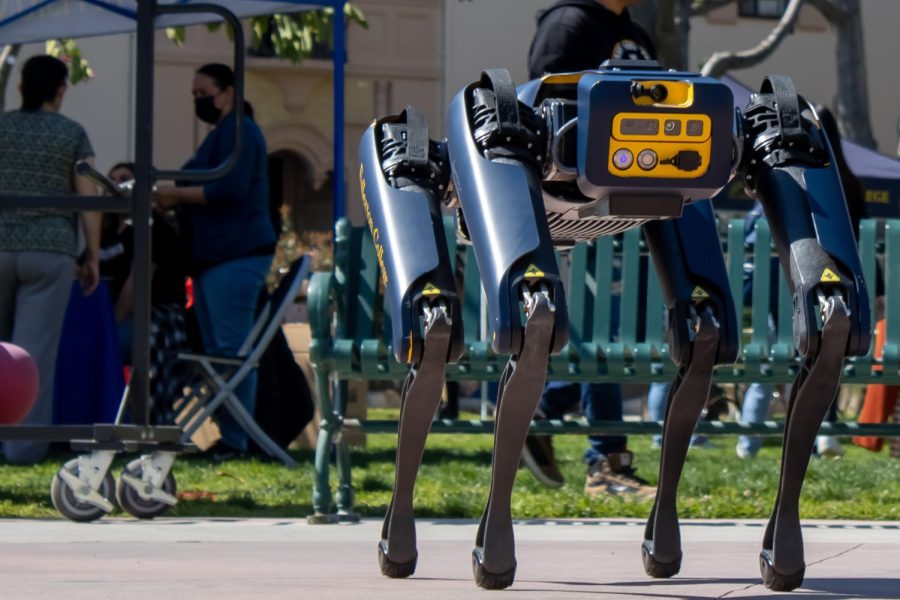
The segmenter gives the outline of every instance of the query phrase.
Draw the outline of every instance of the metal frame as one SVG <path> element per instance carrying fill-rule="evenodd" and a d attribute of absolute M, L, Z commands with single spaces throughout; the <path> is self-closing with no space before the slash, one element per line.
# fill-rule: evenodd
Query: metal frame
<path fill-rule="evenodd" d="M 241 119 L 237 121 L 235 153 L 225 163 L 210 171 L 156 171 L 152 165 L 153 147 L 153 129 L 155 18 L 160 15 L 209 12 L 217 14 L 231 24 L 234 30 L 236 111 L 243 104 L 244 63 L 245 47 L 240 20 L 229 10 L 213 3 L 161 5 L 155 0 L 137 0 L 137 35 L 135 128 L 135 181 L 131 198 L 91 197 L 45 197 L 38 204 L 33 197 L 0 196 L 0 209 L 36 208 L 127 213 L 133 214 L 135 251 L 134 274 L 135 279 L 133 365 L 129 399 L 132 411 L 132 425 L 58 426 L 34 426 L 0 425 L 0 440 L 90 441 L 86 444 L 120 445 L 128 447 L 179 443 L 180 427 L 149 427 L 149 415 L 151 238 L 150 233 L 151 193 L 155 180 L 162 179 L 201 182 L 221 177 L 235 166 L 241 143 Z M 344 151 L 344 83 L 346 44 L 344 8 L 347 0 L 290 0 L 297 5 L 328 7 L 334 8 L 334 190 L 333 209 L 336 221 L 345 212 Z"/>

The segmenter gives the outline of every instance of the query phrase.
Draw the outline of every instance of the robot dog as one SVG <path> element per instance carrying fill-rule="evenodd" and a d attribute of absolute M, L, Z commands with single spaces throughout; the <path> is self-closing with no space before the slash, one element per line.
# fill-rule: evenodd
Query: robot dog
<path fill-rule="evenodd" d="M 407 577 L 415 571 L 417 555 L 412 495 L 428 432 L 440 398 L 446 363 L 457 361 L 463 350 L 461 311 L 442 226 L 441 207 L 458 209 L 458 235 L 473 245 L 487 301 L 488 320 L 494 352 L 512 355 L 499 381 L 490 493 L 478 530 L 472 558 L 475 581 L 481 588 L 501 589 L 514 583 L 516 564 L 510 497 L 524 442 L 545 382 L 547 359 L 567 344 L 567 304 L 553 249 L 642 226 L 665 296 L 669 353 L 679 370 L 668 395 L 657 497 L 645 530 L 642 552 L 646 574 L 666 578 L 679 573 L 682 556 L 675 497 L 691 434 L 707 398 L 714 366 L 735 362 L 740 334 L 710 202 L 706 201 L 739 175 L 749 195 L 762 201 L 793 298 L 793 341 L 804 359 L 789 398 L 777 499 L 763 539 L 760 567 L 767 588 L 788 591 L 801 585 L 805 570 L 798 498 L 818 428 L 836 393 L 844 357 L 867 354 L 870 338 L 868 295 L 831 146 L 812 106 L 797 95 L 789 78 L 769 75 L 743 112 L 734 109 L 732 92 L 716 79 L 662 69 L 653 61 L 608 61 L 596 71 L 547 76 L 516 89 L 506 70 L 489 70 L 455 97 L 449 108 L 446 142 L 430 140 L 425 116 L 415 108 L 375 121 L 361 138 L 359 175 L 364 206 L 382 272 L 397 361 L 411 366 L 403 387 L 394 490 L 377 550 L 381 569 L 387 577 Z"/>

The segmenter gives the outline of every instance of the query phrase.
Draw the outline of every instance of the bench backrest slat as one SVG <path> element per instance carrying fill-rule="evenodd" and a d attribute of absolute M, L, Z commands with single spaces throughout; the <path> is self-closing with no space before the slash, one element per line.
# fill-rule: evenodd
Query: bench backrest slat
<path fill-rule="evenodd" d="M 551 378 L 609 380 L 662 381 L 671 376 L 675 368 L 668 359 L 664 330 L 665 318 L 663 296 L 654 267 L 641 243 L 640 230 L 632 230 L 617 238 L 603 237 L 587 244 L 580 244 L 568 251 L 567 303 L 570 315 L 569 344 L 562 355 L 551 360 Z M 730 286 L 740 319 L 743 346 L 738 365 L 717 370 L 718 381 L 789 381 L 797 370 L 798 358 L 793 346 L 792 304 L 788 286 L 772 249 L 770 228 L 763 218 L 755 222 L 755 244 L 745 244 L 746 222 L 736 218 L 727 224 L 727 266 Z M 390 348 L 390 314 L 378 319 L 382 301 L 378 292 L 379 275 L 377 256 L 366 228 L 348 228 L 349 232 L 336 242 L 335 279 L 345 302 L 334 342 L 344 355 L 351 346 L 357 355 L 363 347 L 363 362 L 335 361 L 341 372 L 359 369 L 357 376 L 393 378 L 405 368 L 394 364 Z M 445 226 L 451 259 L 461 287 L 462 313 L 467 350 L 459 366 L 450 366 L 448 376 L 453 379 L 493 379 L 507 358 L 493 355 L 489 339 L 481 339 L 482 294 L 478 269 L 472 246 L 458 244 L 452 219 L 446 219 Z M 900 293 L 900 220 L 891 220 L 885 225 L 884 278 L 887 300 L 886 322 L 887 340 L 883 359 L 875 360 L 872 353 L 848 362 L 846 382 L 871 380 L 883 362 L 891 382 L 900 380 L 900 304 L 890 308 L 892 292 Z M 879 222 L 863 220 L 860 230 L 860 255 L 874 312 Z M 745 308 L 745 265 L 752 261 L 750 304 Z M 774 295 L 776 331 L 771 332 L 769 324 Z M 618 320 L 618 333 L 612 328 Z"/>

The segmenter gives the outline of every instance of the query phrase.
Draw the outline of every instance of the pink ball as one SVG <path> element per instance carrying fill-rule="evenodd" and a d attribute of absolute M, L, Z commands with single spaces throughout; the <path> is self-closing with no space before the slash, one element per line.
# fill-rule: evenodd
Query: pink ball
<path fill-rule="evenodd" d="M 39 376 L 38 369 L 33 359 L 25 349 L 9 343 L 0 342 L 0 425 L 10 425 L 19 423 L 29 412 L 33 406 L 37 397 L 39 386 Z"/>

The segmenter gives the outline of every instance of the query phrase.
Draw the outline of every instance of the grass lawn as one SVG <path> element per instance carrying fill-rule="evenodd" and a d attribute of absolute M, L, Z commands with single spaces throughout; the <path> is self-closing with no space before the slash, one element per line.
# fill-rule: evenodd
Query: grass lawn
<path fill-rule="evenodd" d="M 254 459 L 214 465 L 199 457 L 183 457 L 176 460 L 174 472 L 178 482 L 179 504 L 170 514 L 178 516 L 301 517 L 311 513 L 312 451 L 297 452 L 302 467 L 291 471 L 277 464 Z M 708 447 L 690 450 L 680 488 L 680 516 L 687 518 L 768 518 L 774 499 L 780 456 L 780 438 L 770 438 L 756 459 L 743 461 L 734 456 L 735 437 L 714 436 Z M 900 520 L 900 460 L 890 458 L 886 452 L 876 455 L 845 443 L 846 455 L 840 460 L 811 460 L 801 501 L 802 518 Z M 417 515 L 433 517 L 480 517 L 488 491 L 492 435 L 437 435 L 430 438 L 417 487 Z M 585 469 L 580 460 L 586 443 L 583 436 L 556 436 L 554 442 L 568 485 L 555 491 L 543 487 L 525 470 L 520 471 L 513 497 L 513 510 L 515 518 L 647 517 L 651 502 L 607 496 L 589 499 L 583 492 Z M 0 517 L 57 517 L 49 498 L 49 485 L 59 466 L 74 455 L 60 453 L 37 467 L 17 467 L 0 463 Z M 358 512 L 366 516 L 382 517 L 389 502 L 393 477 L 395 435 L 370 435 L 367 447 L 352 451 Z M 635 452 L 638 474 L 655 483 L 660 452 L 651 448 L 649 436 L 630 437 L 629 447 Z M 113 472 L 117 477 L 125 461 L 124 457 L 115 463 Z M 397 414 L 379 410 L 372 418 L 386 418 Z"/>

